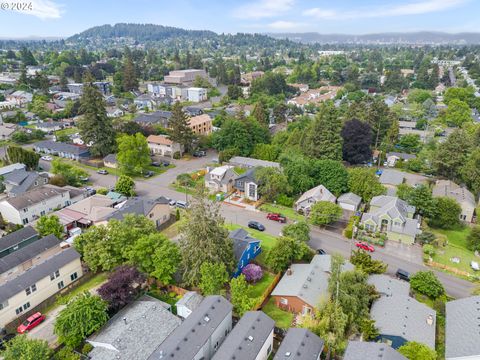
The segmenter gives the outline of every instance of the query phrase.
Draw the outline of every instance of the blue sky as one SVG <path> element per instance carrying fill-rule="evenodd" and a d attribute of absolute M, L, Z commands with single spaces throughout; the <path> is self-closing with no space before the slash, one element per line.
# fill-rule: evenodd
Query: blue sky
<path fill-rule="evenodd" d="M 206 29 L 218 32 L 299 32 L 314 31 L 322 33 L 338 33 L 361 34 L 379 32 L 432 30 L 449 32 L 480 31 L 480 23 L 477 18 L 480 13 L 480 0 L 275 0 L 98 0 L 0 0 L 0 3 L 25 2 L 32 3 L 33 10 L 18 12 L 10 10 L 0 10 L 0 37 L 51 36 L 69 36 L 96 25 L 121 22 L 152 23 L 192 29 Z"/>

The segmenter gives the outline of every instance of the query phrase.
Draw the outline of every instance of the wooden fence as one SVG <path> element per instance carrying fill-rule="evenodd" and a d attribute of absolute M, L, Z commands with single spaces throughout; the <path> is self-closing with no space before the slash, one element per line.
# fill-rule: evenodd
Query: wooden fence
<path fill-rule="evenodd" d="M 435 262 L 431 260 L 427 262 L 427 266 L 428 265 L 432 267 L 441 269 L 446 270 L 455 274 L 467 277 L 471 277 L 472 275 L 469 273 L 465 271 L 443 264 Z"/>
<path fill-rule="evenodd" d="M 277 273 L 272 282 L 258 299 L 252 310 L 255 311 L 261 308 L 268 297 L 281 279 L 281 272 Z"/>

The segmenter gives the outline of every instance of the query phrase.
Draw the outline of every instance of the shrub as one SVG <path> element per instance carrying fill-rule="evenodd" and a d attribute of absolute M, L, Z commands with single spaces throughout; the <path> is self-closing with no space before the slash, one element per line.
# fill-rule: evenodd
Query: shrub
<path fill-rule="evenodd" d="M 178 152 L 176 152 L 173 154 L 173 158 L 178 160 L 179 158 L 180 160 L 181 156 L 180 152 L 176 151 Z"/>
<path fill-rule="evenodd" d="M 435 234 L 431 233 L 432 232 L 425 231 L 418 235 L 417 238 L 416 238 L 420 245 L 429 244 L 430 244 L 435 241 L 436 237 Z"/>
<path fill-rule="evenodd" d="M 246 281 L 250 283 L 255 283 L 263 278 L 263 271 L 261 267 L 255 264 L 251 263 L 252 264 L 249 264 L 243 268 L 242 273 L 245 277 Z"/>
<path fill-rule="evenodd" d="M 103 195 L 107 195 L 109 191 L 107 188 L 100 188 L 97 190 L 97 194 Z"/>
<path fill-rule="evenodd" d="M 276 199 L 277 204 L 282 205 L 288 207 L 292 207 L 294 202 L 294 199 L 284 194 L 280 194 Z"/>
<path fill-rule="evenodd" d="M 412 289 L 433 299 L 436 299 L 445 294 L 445 290 L 442 283 L 438 279 L 435 274 L 431 271 L 420 271 L 411 277 L 410 283 Z"/>
<path fill-rule="evenodd" d="M 431 257 L 433 257 L 436 253 L 436 251 L 433 245 L 427 244 L 423 246 L 423 253 Z"/>

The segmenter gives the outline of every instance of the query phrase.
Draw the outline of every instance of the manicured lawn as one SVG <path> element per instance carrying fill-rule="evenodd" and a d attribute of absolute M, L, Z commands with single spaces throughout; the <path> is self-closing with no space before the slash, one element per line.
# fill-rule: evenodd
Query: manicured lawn
<path fill-rule="evenodd" d="M 289 328 L 294 318 L 294 314 L 280 309 L 276 306 L 273 297 L 268 302 L 262 309 L 263 312 L 272 318 L 275 322 L 277 327 L 285 329 Z"/>
<path fill-rule="evenodd" d="M 262 279 L 253 285 L 252 285 L 251 289 L 250 294 L 249 294 L 251 298 L 257 298 L 261 296 L 266 290 L 271 283 L 273 282 L 274 278 L 274 274 L 268 272 L 264 272 Z"/>
<path fill-rule="evenodd" d="M 457 230 L 433 230 L 434 233 L 441 236 L 445 236 L 448 240 L 448 245 L 443 248 L 438 248 L 433 260 L 436 262 L 468 272 L 471 274 L 476 274 L 470 266 L 470 262 L 473 261 L 480 262 L 479 258 L 474 256 L 473 252 L 467 249 L 466 244 L 466 238 L 469 233 L 470 229 L 467 227 Z M 461 261 L 459 263 L 455 263 L 450 260 L 453 258 L 457 258 Z"/>
<path fill-rule="evenodd" d="M 78 128 L 74 127 L 70 127 L 72 128 L 68 128 L 61 130 L 56 131 L 55 134 L 56 136 L 67 135 L 71 135 L 76 133 L 79 132 Z"/>
<path fill-rule="evenodd" d="M 305 217 L 302 215 L 296 212 L 293 208 L 285 207 L 285 206 L 268 203 L 261 205 L 260 210 L 269 213 L 279 213 L 287 217 L 287 219 L 294 221 L 305 221 Z"/>
<path fill-rule="evenodd" d="M 77 287 L 76 287 L 71 291 L 64 295 L 59 297 L 56 302 L 51 308 L 58 306 L 60 304 L 64 304 L 74 297 L 86 291 L 89 291 L 94 288 L 106 281 L 108 277 L 108 273 L 103 272 L 96 275 L 84 283 Z"/>

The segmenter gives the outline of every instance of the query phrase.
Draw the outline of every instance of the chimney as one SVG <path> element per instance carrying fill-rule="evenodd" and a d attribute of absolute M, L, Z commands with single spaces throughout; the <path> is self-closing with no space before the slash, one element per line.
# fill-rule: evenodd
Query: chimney
<path fill-rule="evenodd" d="M 287 275 L 289 276 L 293 274 L 293 272 L 291 268 L 288 268 L 286 272 Z"/>
<path fill-rule="evenodd" d="M 127 325 L 127 318 L 125 317 L 123 317 L 124 324 Z"/>

